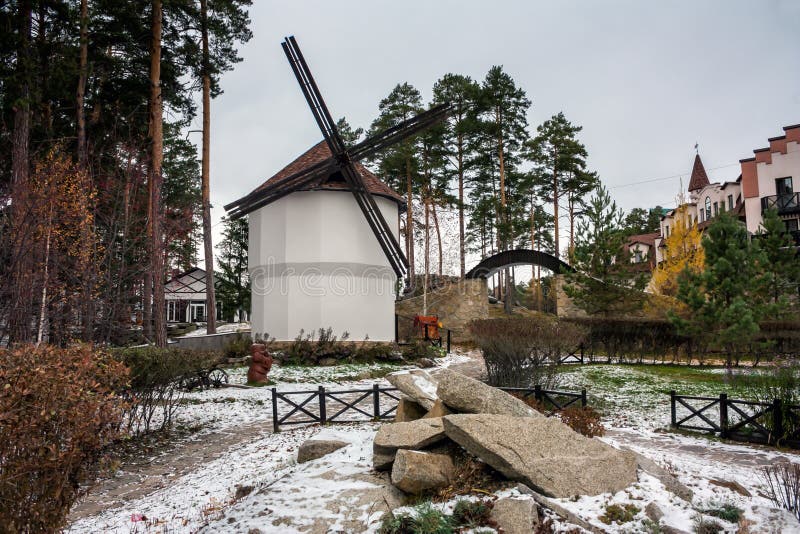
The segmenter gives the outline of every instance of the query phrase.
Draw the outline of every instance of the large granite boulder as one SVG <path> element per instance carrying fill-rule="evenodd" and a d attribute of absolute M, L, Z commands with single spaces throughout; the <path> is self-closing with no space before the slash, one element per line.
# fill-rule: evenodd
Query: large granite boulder
<path fill-rule="evenodd" d="M 442 418 L 431 418 L 405 422 L 392 423 L 381 426 L 376 435 L 373 444 L 373 465 L 375 469 L 380 470 L 388 469 L 394 461 L 395 455 L 398 449 L 407 449 L 420 450 L 435 444 L 445 439 L 445 435 Z"/>
<path fill-rule="evenodd" d="M 394 422 L 408 422 L 423 418 L 427 413 L 429 412 L 416 402 L 406 398 L 400 398 L 396 409 Z"/>
<path fill-rule="evenodd" d="M 515 498 L 508 497 L 498 499 L 494 504 L 491 514 L 491 519 L 494 521 L 504 534 L 529 534 L 535 531 L 535 527 L 539 524 L 538 510 L 535 501 L 531 497 Z"/>
<path fill-rule="evenodd" d="M 480 414 L 493 414 L 526 417 L 533 417 L 544 418 L 544 416 L 530 407 L 522 401 L 503 391 L 487 385 L 479 381 L 445 368 L 440 370 L 436 374 L 436 379 L 438 383 L 437 395 L 448 407 L 457 412 Z"/>
<path fill-rule="evenodd" d="M 510 479 L 521 481 L 548 496 L 564 498 L 576 495 L 595 495 L 607 492 L 615 493 L 637 481 L 637 461 L 634 454 L 616 449 L 598 440 L 584 437 L 556 419 L 484 414 L 454 414 L 443 418 L 446 436 Z"/>
<path fill-rule="evenodd" d="M 411 494 L 419 494 L 428 490 L 448 486 L 454 475 L 454 465 L 451 458 L 447 455 L 408 450 L 398 450 L 391 474 L 391 481 L 398 489 Z"/>
<path fill-rule="evenodd" d="M 400 371 L 387 375 L 386 378 L 391 384 L 403 393 L 419 404 L 426 410 L 430 410 L 437 399 L 436 393 L 437 389 L 437 382 L 430 374 L 421 369 L 410 369 L 412 370 Z"/>
<path fill-rule="evenodd" d="M 298 450 L 298 463 L 303 463 L 320 458 L 344 447 L 350 444 L 342 440 L 312 438 L 302 443 Z"/>

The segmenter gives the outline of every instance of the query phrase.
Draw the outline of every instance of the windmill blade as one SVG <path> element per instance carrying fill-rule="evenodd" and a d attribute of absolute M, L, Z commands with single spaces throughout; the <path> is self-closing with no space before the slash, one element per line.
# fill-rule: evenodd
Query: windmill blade
<path fill-rule="evenodd" d="M 307 168 L 299 172 L 272 183 L 260 190 L 254 192 L 246 197 L 226 206 L 225 210 L 229 212 L 229 218 L 235 220 L 244 216 L 295 191 L 301 190 L 327 177 L 339 167 L 333 157 L 328 159 Z"/>
<path fill-rule="evenodd" d="M 452 109 L 451 104 L 441 104 L 366 139 L 349 150 L 351 158 L 355 161 L 366 159 L 390 146 L 422 131 L 445 119 Z"/>
<path fill-rule="evenodd" d="M 367 188 L 360 173 L 356 169 L 352 162 L 348 160 L 341 167 L 341 171 L 366 219 L 398 278 L 403 278 L 408 268 L 408 262 L 398 242 L 373 197 Z"/>
<path fill-rule="evenodd" d="M 318 125 L 334 157 L 339 157 L 347 150 L 342 139 L 304 58 L 294 37 L 290 36 L 282 43 L 282 47 Z"/>

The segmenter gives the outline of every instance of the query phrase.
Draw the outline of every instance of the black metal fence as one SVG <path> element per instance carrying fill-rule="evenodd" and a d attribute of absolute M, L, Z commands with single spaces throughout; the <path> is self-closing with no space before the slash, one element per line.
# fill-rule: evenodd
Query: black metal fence
<path fill-rule="evenodd" d="M 279 431 L 281 426 L 315 423 L 348 422 L 361 422 L 392 419 L 395 414 L 399 400 L 398 389 L 374 384 L 371 388 L 343 390 L 329 390 L 321 386 L 314 390 L 279 392 L 276 388 L 272 388 L 272 410 L 274 431 Z M 579 403 L 583 407 L 587 406 L 587 398 L 585 389 L 580 392 L 572 392 L 545 390 L 538 386 L 532 388 L 499 388 L 523 399 L 532 397 L 549 410 L 548 416 L 560 410 Z"/>
<path fill-rule="evenodd" d="M 718 434 L 722 438 L 751 443 L 787 446 L 800 449 L 800 405 L 785 404 L 778 398 L 769 403 L 731 399 L 724 393 L 716 397 L 677 395 L 675 391 L 670 391 L 671 415 L 671 428 L 705 432 Z"/>

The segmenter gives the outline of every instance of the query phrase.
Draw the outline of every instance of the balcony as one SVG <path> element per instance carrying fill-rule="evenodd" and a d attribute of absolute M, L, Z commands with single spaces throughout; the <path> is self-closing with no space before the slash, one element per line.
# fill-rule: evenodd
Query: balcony
<path fill-rule="evenodd" d="M 789 214 L 800 213 L 800 192 L 796 193 L 793 193 L 769 196 L 761 198 L 761 204 L 762 212 L 768 209 L 777 209 L 779 215 L 785 215 Z"/>

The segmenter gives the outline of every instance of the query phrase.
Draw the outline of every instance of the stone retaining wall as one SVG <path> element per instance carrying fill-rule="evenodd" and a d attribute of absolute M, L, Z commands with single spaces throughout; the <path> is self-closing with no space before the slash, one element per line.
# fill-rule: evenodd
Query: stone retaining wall
<path fill-rule="evenodd" d="M 468 322 L 475 319 L 484 319 L 489 317 L 487 284 L 485 279 L 468 279 L 449 284 L 430 292 L 427 297 L 427 314 L 432 315 L 438 315 L 443 327 L 452 330 L 452 342 L 462 342 L 471 340 L 466 328 Z M 423 295 L 396 302 L 396 313 L 401 316 L 398 324 L 400 340 L 406 339 L 412 335 L 412 329 L 411 318 L 423 313 Z"/>

